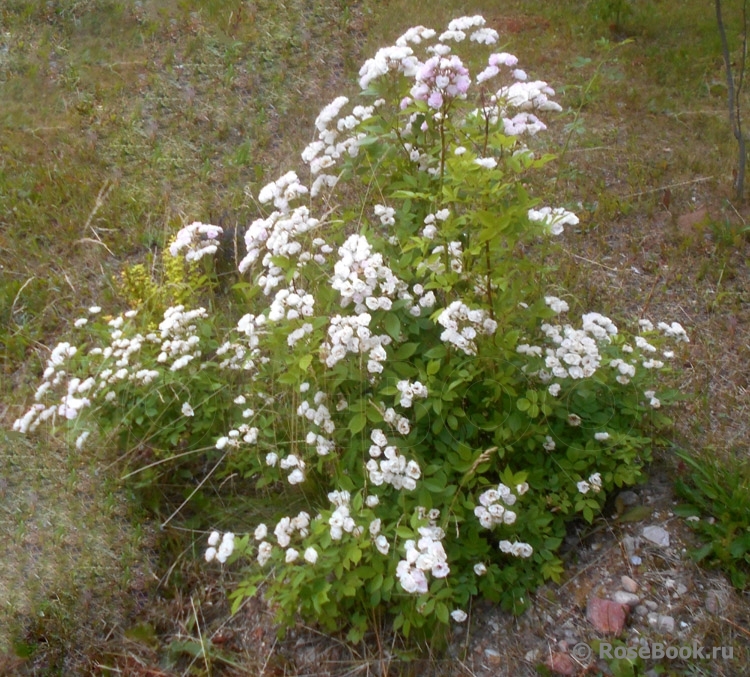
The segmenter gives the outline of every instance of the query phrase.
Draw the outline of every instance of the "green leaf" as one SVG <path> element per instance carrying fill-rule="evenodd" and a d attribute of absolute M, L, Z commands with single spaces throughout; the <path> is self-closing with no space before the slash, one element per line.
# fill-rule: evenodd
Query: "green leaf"
<path fill-rule="evenodd" d="M 447 350 L 445 346 L 441 345 L 435 347 L 428 350 L 424 353 L 424 357 L 428 359 L 440 359 L 444 358 L 447 354 Z"/>
<path fill-rule="evenodd" d="M 401 330 L 401 325 L 400 321 L 398 317 L 395 312 L 390 312 L 385 316 L 384 324 L 386 331 L 394 340 L 398 340 L 400 336 Z"/>
<path fill-rule="evenodd" d="M 438 620 L 446 624 L 449 624 L 450 617 L 450 613 L 445 603 L 440 602 L 435 605 L 435 613 Z"/>
<path fill-rule="evenodd" d="M 427 366 L 426 371 L 428 375 L 433 375 L 439 372 L 441 366 L 441 362 L 437 360 L 431 360 Z"/>
<path fill-rule="evenodd" d="M 312 354 L 307 354 L 302 357 L 299 361 L 299 366 L 302 371 L 306 371 L 312 362 L 313 356 Z"/>
<path fill-rule="evenodd" d="M 737 559 L 742 558 L 747 551 L 750 550 L 750 534 L 744 534 L 742 537 L 735 539 L 729 547 L 729 551 L 732 556 Z"/>
<path fill-rule="evenodd" d="M 692 557 L 694 561 L 699 562 L 714 552 L 714 543 L 710 543 L 696 551 L 692 552 Z"/>
<path fill-rule="evenodd" d="M 394 359 L 399 360 L 406 359 L 410 357 L 416 352 L 419 347 L 419 343 L 412 342 L 410 343 L 405 343 L 399 347 L 397 351 L 394 354 Z"/>
<path fill-rule="evenodd" d="M 349 431 L 353 434 L 356 434 L 360 432 L 366 427 L 367 419 L 364 413 L 356 413 L 351 417 L 348 427 Z"/>
<path fill-rule="evenodd" d="M 645 506 L 636 506 L 623 514 L 618 519 L 619 522 L 636 522 L 648 519 L 651 515 L 653 511 L 653 507 Z"/>

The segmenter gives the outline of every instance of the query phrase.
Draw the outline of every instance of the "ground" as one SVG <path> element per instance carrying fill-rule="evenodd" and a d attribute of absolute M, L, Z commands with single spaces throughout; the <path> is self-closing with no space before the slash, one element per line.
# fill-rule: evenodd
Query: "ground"
<path fill-rule="evenodd" d="M 524 675 L 551 668 L 572 674 L 682 674 L 744 675 L 749 653 L 750 601 L 722 572 L 699 568 L 689 557 L 701 544 L 689 523 L 677 515 L 672 479 L 689 472 L 672 451 L 675 446 L 725 462 L 748 457 L 750 335 L 747 207 L 734 198 L 732 184 L 737 152 L 728 125 L 723 66 L 712 14 L 698 2 L 585 3 L 585 10 L 544 2 L 471 3 L 460 11 L 485 13 L 529 72 L 554 84 L 566 112 L 551 126 L 549 150 L 559 155 L 544 185 L 552 200 L 575 207 L 582 224 L 567 232 L 556 261 L 569 294 L 605 314 L 679 320 L 692 338 L 675 385 L 692 396 L 676 409 L 672 444 L 657 449 L 647 484 L 634 488 L 591 526 L 575 525 L 567 540 L 565 580 L 535 592 L 530 610 L 518 619 L 479 603 L 464 626 L 458 626 L 448 652 L 405 664 L 386 630 L 355 647 L 302 625 L 277 640 L 272 611 L 255 599 L 230 618 L 225 597 L 235 574 L 208 575 L 200 563 L 200 545 L 187 526 L 160 530 L 146 507 L 137 507 L 132 486 L 119 482 L 122 460 L 108 448 L 79 456 L 59 437 L 24 439 L 8 430 L 28 399 L 46 354 L 42 346 L 60 336 L 79 308 L 117 295 L 112 279 L 127 262 L 145 260 L 186 217 L 240 224 L 252 210 L 244 195 L 277 175 L 306 140 L 317 109 L 353 81 L 359 61 L 411 24 L 442 25 L 459 11 L 447 0 L 418 10 L 402 2 L 290 2 L 284 15 L 267 2 L 95 2 L 9 3 L 0 10 L 0 152 L 0 352 L 2 356 L 0 531 L 8 535 L 0 578 L 0 600 L 7 622 L 0 623 L 0 671 L 9 674 L 172 674 L 385 674 Z M 644 661 L 636 669 L 608 659 L 575 661 L 574 646 L 604 637 L 585 616 L 591 597 L 610 598 L 625 585 L 621 576 L 631 577 L 638 596 L 619 641 L 733 647 L 733 659 Z M 642 538 L 644 526 L 666 528 L 671 543 L 661 547 Z M 739 14 L 724 10 L 734 39 L 740 30 Z M 633 8 L 614 26 L 611 10 L 615 4 Z"/>

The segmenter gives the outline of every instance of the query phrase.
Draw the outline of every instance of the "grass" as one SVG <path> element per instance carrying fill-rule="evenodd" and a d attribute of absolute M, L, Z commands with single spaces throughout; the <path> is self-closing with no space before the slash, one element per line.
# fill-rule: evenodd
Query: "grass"
<path fill-rule="evenodd" d="M 696 0 L 629 3 L 613 30 L 612 2 L 554 3 L 531 0 L 423 4 L 341 0 L 242 1 L 238 0 L 60 0 L 50 3 L 12 0 L 0 6 L 0 414 L 6 429 L 23 407 L 47 354 L 43 346 L 63 336 L 71 319 L 90 304 L 115 307 L 119 295 L 113 279 L 126 264 L 147 259 L 184 220 L 203 220 L 240 228 L 254 212 L 246 197 L 287 167 L 308 139 L 317 110 L 335 94 L 350 93 L 360 61 L 412 24 L 443 25 L 459 12 L 484 14 L 532 77 L 545 77 L 558 91 L 565 111 L 551 126 L 550 151 L 564 154 L 542 187 L 549 200 L 577 208 L 582 225 L 566 235 L 556 262 L 572 295 L 601 312 L 676 318 L 688 328 L 694 343 L 679 386 L 697 395 L 679 413 L 676 432 L 681 446 L 719 458 L 718 473 L 747 458 L 748 420 L 748 231 L 746 206 L 730 204 L 734 145 L 728 125 L 723 67 L 712 9 Z M 0 587 L 5 622 L 0 624 L 0 670 L 25 670 L 32 674 L 84 674 L 102 663 L 138 675 L 161 660 L 168 670 L 232 671 L 234 665 L 274 668 L 280 675 L 291 669 L 265 632 L 260 608 L 244 610 L 259 639 L 257 656 L 231 654 L 220 598 L 224 581 L 206 590 L 189 529 L 201 527 L 185 513 L 184 529 L 155 533 L 147 496 L 120 483 L 116 449 L 74 454 L 63 439 L 27 439 L 0 432 L 0 451 L 5 469 L 0 480 L 0 521 L 8 537 Z M 221 509 L 229 524 L 235 511 L 259 509 L 239 502 Z M 728 7 L 725 14 L 735 56 L 739 39 Z M 347 649 L 340 660 L 357 661 L 370 654 Z M 208 485 L 205 502 L 215 505 L 219 488 Z"/>

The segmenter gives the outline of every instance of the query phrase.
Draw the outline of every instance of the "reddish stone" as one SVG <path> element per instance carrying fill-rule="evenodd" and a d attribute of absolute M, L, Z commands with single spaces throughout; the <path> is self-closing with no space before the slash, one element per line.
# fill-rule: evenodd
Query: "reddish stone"
<path fill-rule="evenodd" d="M 547 667 L 556 674 L 561 675 L 567 675 L 570 677 L 578 673 L 578 667 L 573 660 L 568 654 L 557 651 L 556 650 L 549 658 L 547 661 Z"/>
<path fill-rule="evenodd" d="M 586 616 L 589 621 L 599 633 L 616 636 L 620 635 L 623 630 L 627 616 L 628 607 L 610 600 L 603 599 L 596 597 L 591 597 L 588 602 Z"/>

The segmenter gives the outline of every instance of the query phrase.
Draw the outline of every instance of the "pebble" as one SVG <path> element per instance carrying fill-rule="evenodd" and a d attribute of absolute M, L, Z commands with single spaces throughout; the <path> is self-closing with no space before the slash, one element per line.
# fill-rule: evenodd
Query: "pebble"
<path fill-rule="evenodd" d="M 634 537 L 630 536 L 624 536 L 622 540 L 622 544 L 628 556 L 632 556 L 635 552 L 638 546 L 638 539 Z"/>
<path fill-rule="evenodd" d="M 639 596 L 635 594 L 621 590 L 617 590 L 612 596 L 612 600 L 620 604 L 626 605 L 632 609 L 639 604 L 640 600 Z"/>
<path fill-rule="evenodd" d="M 674 631 L 675 621 L 673 617 L 652 612 L 648 614 L 648 623 L 658 631 L 664 633 L 671 633 Z"/>
<path fill-rule="evenodd" d="M 638 585 L 636 581 L 627 575 L 623 575 L 621 578 L 621 584 L 623 589 L 627 592 L 632 593 L 636 593 L 638 589 Z"/>
<path fill-rule="evenodd" d="M 546 664 L 553 673 L 572 677 L 578 673 L 578 667 L 567 653 L 559 652 L 553 652 L 548 660 Z"/>
<path fill-rule="evenodd" d="M 497 651 L 493 649 L 485 649 L 484 652 L 485 658 L 490 666 L 497 666 L 501 664 L 503 659 L 501 654 Z"/>
<path fill-rule="evenodd" d="M 723 608 L 725 605 L 725 601 L 720 593 L 714 590 L 707 592 L 705 606 L 707 611 L 712 614 L 717 615 L 722 612 Z"/>
<path fill-rule="evenodd" d="M 629 490 L 619 492 L 616 500 L 620 502 L 625 506 L 632 506 L 636 505 L 640 501 L 636 493 Z"/>
<path fill-rule="evenodd" d="M 642 617 L 647 615 L 649 611 L 647 606 L 641 604 L 636 607 L 635 612 L 637 615 Z"/>
<path fill-rule="evenodd" d="M 644 538 L 658 546 L 663 547 L 668 547 L 670 543 L 670 539 L 669 534 L 662 526 L 651 525 L 643 528 L 642 534 Z"/>
<path fill-rule="evenodd" d="M 540 649 L 534 649 L 527 652 L 524 657 L 527 662 L 531 663 L 535 663 L 539 660 L 540 654 Z"/>
<path fill-rule="evenodd" d="M 652 600 L 651 599 L 647 599 L 644 603 L 651 611 L 656 611 L 658 604 Z"/>

